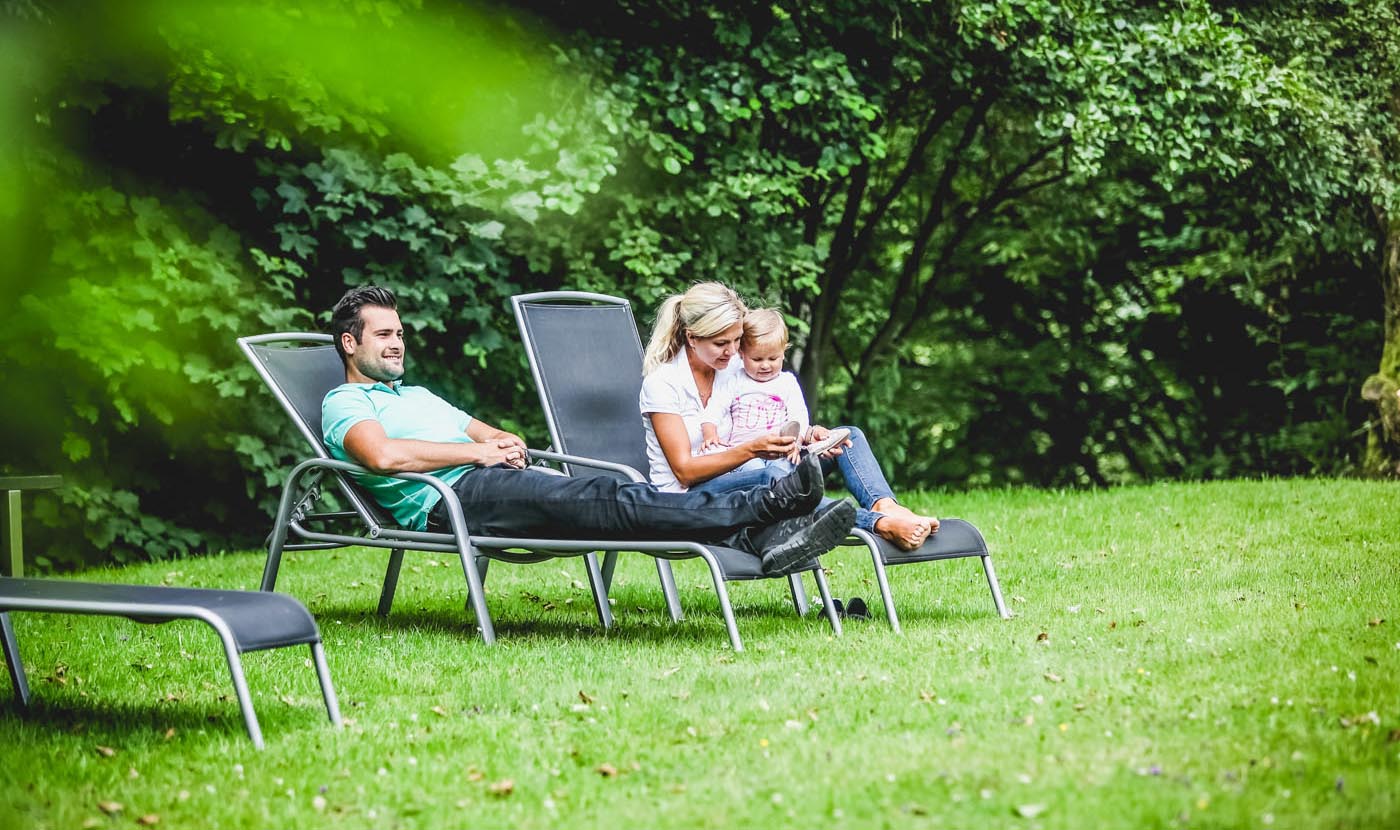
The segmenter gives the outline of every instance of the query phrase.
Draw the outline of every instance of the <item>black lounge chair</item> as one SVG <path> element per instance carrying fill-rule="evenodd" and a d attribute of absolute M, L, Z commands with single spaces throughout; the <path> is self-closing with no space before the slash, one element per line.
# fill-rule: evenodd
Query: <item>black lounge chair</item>
<path fill-rule="evenodd" d="M 307 644 L 311 651 L 330 723 L 340 726 L 341 718 L 317 627 L 309 612 L 294 598 L 276 593 L 76 582 L 61 580 L 0 577 L 0 632 L 6 664 L 20 706 L 27 706 L 31 696 L 9 612 L 37 612 L 88 615 L 124 616 L 141 623 L 159 623 L 189 618 L 207 623 L 220 638 L 248 735 L 259 750 L 265 746 L 244 676 L 240 655 L 246 652 Z"/>
<path fill-rule="evenodd" d="M 567 540 L 470 536 L 459 499 L 452 489 L 434 477 L 416 473 L 397 473 L 396 477 L 423 482 L 437 489 L 449 511 L 448 532 L 425 532 L 402 529 L 349 475 L 370 472 L 362 466 L 330 458 L 321 435 L 321 403 L 328 392 L 345 381 L 344 367 L 330 335 L 317 333 L 280 333 L 239 338 L 239 345 L 309 445 L 314 455 L 295 466 L 288 476 L 271 535 L 261 586 L 263 591 L 274 591 L 283 550 L 313 550 L 360 546 L 391 550 L 381 592 L 377 613 L 389 614 L 406 549 L 458 554 L 468 589 L 468 602 L 486 644 L 496 641 L 495 628 L 485 601 L 483 586 L 489 560 L 531 564 L 566 556 L 583 556 L 600 622 L 606 629 L 614 622 L 591 543 Z M 314 512 L 327 476 L 348 503 L 349 511 Z M 304 541 L 288 542 L 290 534 Z"/>
<path fill-rule="evenodd" d="M 638 407 L 641 382 L 642 346 L 630 305 L 626 299 L 584 292 L 558 291 L 516 295 L 512 300 L 555 450 L 615 462 L 638 480 L 646 480 L 636 471 L 648 468 L 644 432 Z M 1009 618 L 985 541 L 975 526 L 961 519 L 945 519 L 938 530 L 919 550 L 903 551 L 874 534 L 858 529 L 852 531 L 852 543 L 865 545 L 870 553 L 889 624 L 896 632 L 901 631 L 886 572 L 887 565 L 979 556 L 999 616 Z M 674 618 L 680 617 L 670 570 L 660 561 L 662 585 Z M 833 607 L 819 568 L 814 572 L 827 609 Z M 801 614 L 805 612 L 800 580 L 793 579 L 793 592 Z M 614 557 L 610 552 L 602 566 L 605 584 L 610 582 Z M 736 571 L 726 573 L 725 579 L 756 578 Z"/>
<path fill-rule="evenodd" d="M 549 429 L 553 450 L 609 462 L 614 475 L 634 481 L 648 481 L 640 471 L 647 468 L 644 430 L 638 406 L 642 377 L 642 345 L 627 301 L 616 298 L 578 292 L 550 292 L 515 296 L 512 303 Z M 664 595 L 672 620 L 679 621 L 683 615 L 668 560 L 701 558 L 710 570 L 727 625 L 733 627 L 731 606 L 724 583 L 768 578 L 753 555 L 712 544 L 691 543 L 668 550 L 653 550 Z M 834 632 L 842 632 L 825 575 L 817 559 L 805 571 L 813 576 Z M 809 610 L 801 572 L 787 576 L 797 614 L 805 615 Z M 605 585 L 610 584 L 617 552 L 609 549 L 601 566 Z"/>
<path fill-rule="evenodd" d="M 485 643 L 495 642 L 494 626 L 484 599 L 483 583 L 488 560 L 527 564 L 567 556 L 583 557 L 600 622 L 607 629 L 614 621 L 595 553 L 599 550 L 637 550 L 659 556 L 672 554 L 685 543 L 630 539 L 620 540 L 509 538 L 469 534 L 464 509 L 454 491 L 436 478 L 416 473 L 399 473 L 399 477 L 421 481 L 438 490 L 448 508 L 450 532 L 434 533 L 401 529 L 353 480 L 349 474 L 367 472 L 362 466 L 329 458 L 321 437 L 321 402 L 327 392 L 344 382 L 344 367 L 329 335 L 313 333 L 282 333 L 240 338 L 238 343 L 310 446 L 315 456 L 300 463 L 289 473 L 270 540 L 261 589 L 274 590 L 283 551 L 335 548 L 354 545 L 391 550 L 378 608 L 380 615 L 390 611 L 405 549 L 459 554 L 468 588 L 468 599 Z M 618 472 L 621 465 L 556 452 L 530 450 L 531 460 Z M 313 513 L 327 476 L 345 499 L 352 510 Z M 736 559 L 735 571 L 748 567 L 758 576 L 758 558 L 738 551 L 723 549 L 707 556 Z M 725 594 L 720 595 L 732 646 L 743 649 Z M 839 623 L 832 613 L 831 618 L 839 633 Z M 288 542 L 291 535 L 302 541 Z"/>

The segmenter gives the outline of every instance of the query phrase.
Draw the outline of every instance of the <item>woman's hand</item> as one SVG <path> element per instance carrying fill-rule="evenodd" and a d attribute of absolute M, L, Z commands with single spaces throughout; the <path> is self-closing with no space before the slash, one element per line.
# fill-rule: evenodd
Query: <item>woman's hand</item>
<path fill-rule="evenodd" d="M 786 457 L 799 448 L 797 439 L 790 436 L 782 436 L 775 432 L 754 438 L 742 445 L 746 449 L 756 457 L 768 460 L 773 460 Z"/>

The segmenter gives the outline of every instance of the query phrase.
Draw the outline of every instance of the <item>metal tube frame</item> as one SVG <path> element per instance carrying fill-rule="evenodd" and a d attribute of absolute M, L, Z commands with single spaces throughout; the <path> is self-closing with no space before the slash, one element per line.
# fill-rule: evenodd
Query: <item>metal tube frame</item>
<path fill-rule="evenodd" d="M 895 633 L 901 634 L 902 630 L 893 598 L 880 546 L 874 535 L 867 531 L 859 529 L 852 529 L 851 536 L 867 547 L 872 557 L 873 568 L 889 625 Z M 1009 619 L 1010 615 L 1004 603 L 1002 592 L 993 567 L 990 553 L 970 553 L 966 556 L 949 558 L 967 558 L 973 556 L 980 558 L 997 613 L 1003 619 Z"/>
<path fill-rule="evenodd" d="M 132 617 L 160 621 L 183 619 L 198 620 L 210 626 L 220 639 L 246 730 L 255 747 L 261 751 L 265 745 L 247 685 L 237 642 L 227 623 L 214 610 L 194 605 L 171 605 L 152 603 L 69 600 L 33 598 L 7 598 L 4 603 L 8 611 L 23 610 L 41 612 Z M 0 612 L 0 638 L 3 642 L 5 660 L 21 706 L 28 706 L 30 694 L 12 623 L 7 612 Z M 323 697 L 331 723 L 340 727 L 341 721 L 337 700 L 319 638 L 310 644 Z"/>

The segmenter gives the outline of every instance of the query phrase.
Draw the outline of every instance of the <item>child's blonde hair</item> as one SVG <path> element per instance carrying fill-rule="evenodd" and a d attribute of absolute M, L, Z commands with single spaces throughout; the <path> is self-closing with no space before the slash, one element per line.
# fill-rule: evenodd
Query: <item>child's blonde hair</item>
<path fill-rule="evenodd" d="M 789 342 L 789 333 L 782 313 L 772 308 L 751 309 L 744 318 L 743 332 L 740 345 L 746 350 L 762 343 L 781 343 L 785 351 Z"/>
<path fill-rule="evenodd" d="M 737 293 L 719 282 L 705 282 L 695 284 L 683 294 L 671 295 L 660 307 L 644 357 L 643 374 L 648 374 L 673 359 L 685 345 L 687 333 L 703 338 L 712 337 L 745 319 L 747 308 Z"/>

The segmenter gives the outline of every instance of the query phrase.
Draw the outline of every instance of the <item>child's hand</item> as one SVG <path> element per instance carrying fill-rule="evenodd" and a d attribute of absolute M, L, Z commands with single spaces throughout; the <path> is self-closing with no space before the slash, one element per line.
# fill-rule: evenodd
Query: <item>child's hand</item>
<path fill-rule="evenodd" d="M 716 438 L 709 438 L 704 440 L 701 446 L 701 453 L 707 453 L 720 450 L 725 448 L 725 445 Z"/>
<path fill-rule="evenodd" d="M 853 445 L 847 436 L 848 430 L 842 429 L 837 431 L 839 438 L 835 444 L 820 451 L 821 457 L 830 459 L 843 454 L 844 448 Z M 806 444 L 811 445 L 818 445 L 832 437 L 834 431 L 819 425 L 812 425 L 806 436 Z"/>
<path fill-rule="evenodd" d="M 795 466 L 799 464 L 801 459 L 801 449 L 795 446 L 786 459 Z"/>

